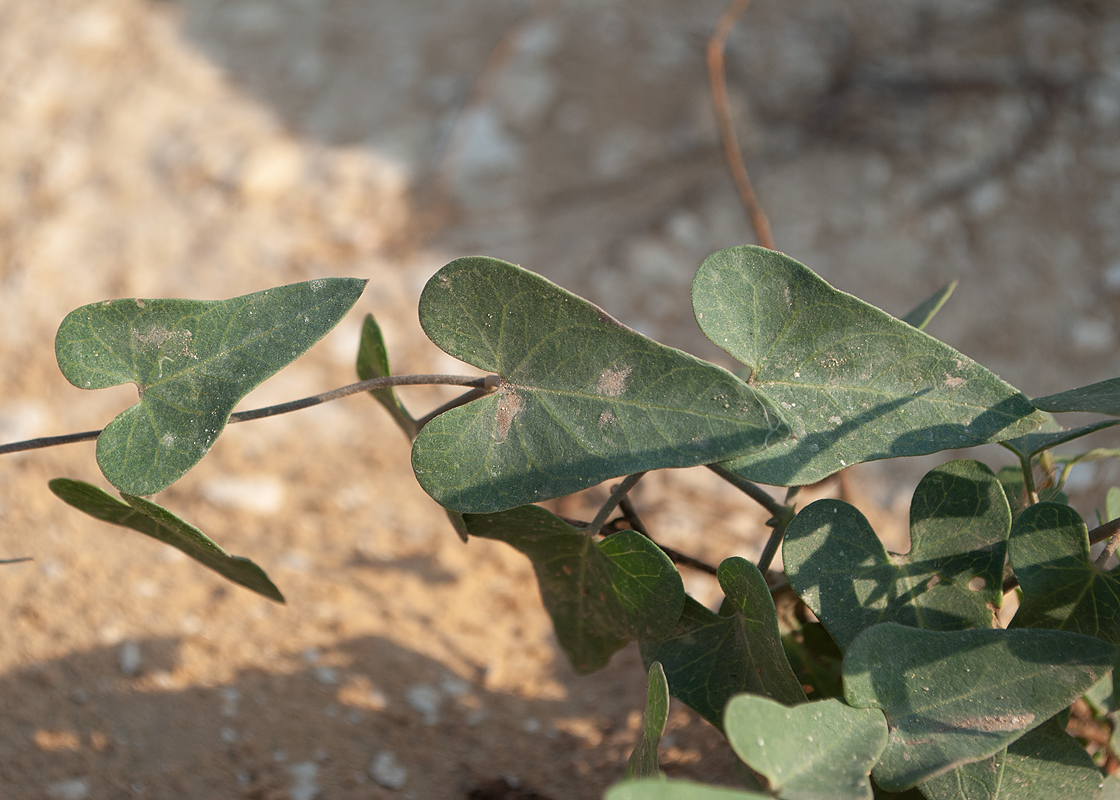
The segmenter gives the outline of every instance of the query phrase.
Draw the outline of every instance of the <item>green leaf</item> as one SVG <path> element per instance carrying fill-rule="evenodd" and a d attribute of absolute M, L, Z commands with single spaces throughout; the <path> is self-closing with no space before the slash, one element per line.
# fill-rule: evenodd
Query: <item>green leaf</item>
<path fill-rule="evenodd" d="M 667 680 L 662 665 L 655 661 L 649 669 L 647 693 L 647 703 L 645 711 L 643 733 L 629 759 L 624 775 L 625 779 L 635 779 L 664 776 L 660 770 L 658 760 L 658 747 L 667 724 L 669 708 L 669 692 Z"/>
<path fill-rule="evenodd" d="M 1043 422 L 1026 397 L 956 350 L 857 298 L 834 289 L 801 264 L 778 252 L 746 245 L 710 255 L 694 278 L 692 297 L 698 322 L 709 339 L 748 366 L 748 384 L 778 403 L 793 427 L 793 437 L 764 450 L 731 460 L 723 466 L 749 480 L 774 485 L 801 485 L 816 482 L 852 464 L 889 457 L 920 455 L 997 441 L 1025 434 Z"/>
<path fill-rule="evenodd" d="M 285 603 L 283 596 L 261 568 L 248 559 L 232 556 L 199 530 L 164 508 L 140 497 L 122 493 L 123 503 L 96 486 L 77 480 L 59 478 L 49 481 L 49 489 L 62 500 L 77 509 L 99 520 L 132 529 L 178 549 L 191 558 L 231 581 L 279 603 Z"/>
<path fill-rule="evenodd" d="M 99 389 L 130 382 L 138 386 L 139 402 L 116 417 L 97 439 L 97 460 L 106 478 L 122 492 L 150 496 L 172 484 L 199 462 L 224 428 L 235 405 L 255 387 L 307 350 L 339 322 L 361 294 L 366 281 L 352 278 L 329 278 L 284 286 L 223 301 L 204 301 L 169 299 L 108 301 L 80 307 L 65 317 L 56 336 L 56 358 L 65 378 L 78 388 Z"/>
<path fill-rule="evenodd" d="M 891 732 L 882 759 L 872 774 L 879 786 L 892 791 L 907 788 L 966 763 L 987 759 L 1070 704 L 1112 668 L 1115 648 L 1098 639 L 1062 631 L 990 629 L 947 632 L 921 630 L 888 622 L 865 630 L 847 649 L 844 666 L 845 698 L 854 707 L 883 709 Z"/>
<path fill-rule="evenodd" d="M 1106 502 L 1105 506 L 1106 512 L 1106 517 L 1105 522 L 1107 522 L 1120 518 L 1120 487 L 1113 487 L 1109 489 L 1106 495 Z"/>
<path fill-rule="evenodd" d="M 789 664 L 782 646 L 775 607 L 764 578 L 754 565 L 742 558 L 735 557 L 725 560 L 719 567 L 717 577 L 726 596 L 724 609 L 734 612 L 725 617 L 710 611 L 691 598 L 687 598 L 678 626 L 662 641 L 642 640 L 641 647 L 643 660 L 647 665 L 656 660 L 662 663 L 668 677 L 671 694 L 718 727 L 722 724 L 724 707 L 732 696 L 744 692 L 762 695 L 790 705 L 806 702 L 805 695 Z"/>
<path fill-rule="evenodd" d="M 1102 793 L 1099 800 L 1120 800 L 1120 780 L 1115 776 L 1110 776 L 1105 779 Z"/>
<path fill-rule="evenodd" d="M 959 282 L 954 279 L 912 310 L 900 319 L 919 330 L 923 330 L 940 310 L 955 290 Z"/>
<path fill-rule="evenodd" d="M 1098 800 L 1103 784 L 1102 775 L 1082 746 L 1065 732 L 1062 723 L 1051 719 L 987 760 L 965 765 L 922 783 L 921 788 L 928 800 L 1015 800 L 1026 797 L 1036 800 Z"/>
<path fill-rule="evenodd" d="M 1031 401 L 1038 409 L 1051 412 L 1084 412 L 1099 413 L 1114 416 L 1120 416 L 1120 376 L 1082 387 L 1038 398 Z"/>
<path fill-rule="evenodd" d="M 517 266 L 491 258 L 467 258 L 450 262 L 427 283 L 420 300 L 420 320 L 429 337 L 449 354 L 501 376 L 501 387 L 493 394 L 444 413 L 424 426 L 413 447 L 413 467 L 423 488 L 443 506 L 465 512 L 489 512 L 572 493 L 611 478 L 657 468 L 695 466 L 758 450 L 789 435 L 781 413 L 768 401 L 725 370 L 652 341 L 623 326 L 596 306 Z"/>
<path fill-rule="evenodd" d="M 370 313 L 364 319 L 356 365 L 357 375 L 362 381 L 391 375 L 387 349 L 379 325 Z M 397 397 L 392 387 L 371 391 L 370 395 L 387 409 L 394 420 L 410 440 L 414 439 L 417 433 L 416 422 Z"/>
<path fill-rule="evenodd" d="M 1064 443 L 1083 437 L 1100 430 L 1120 424 L 1120 420 L 1104 420 L 1067 430 L 1054 420 L 1050 415 L 1046 414 L 1048 419 L 1038 431 L 1000 443 L 1015 453 L 1021 458 L 1030 459 L 1042 452 Z"/>
<path fill-rule="evenodd" d="M 863 514 L 843 501 L 828 499 L 816 501 L 801 511 L 788 527 L 783 547 L 783 559 L 790 584 L 844 651 L 862 631 L 878 623 L 891 621 L 915 627 L 942 630 L 992 627 L 994 613 L 1002 601 L 1002 574 L 1011 515 L 1004 492 L 990 469 L 975 461 L 961 460 L 947 463 L 927 473 L 915 491 L 910 510 L 911 548 L 907 555 L 888 554 Z"/>
<path fill-rule="evenodd" d="M 676 625 L 686 598 L 681 577 L 668 557 L 649 539 L 633 531 L 621 531 L 597 543 L 593 537 L 538 506 L 525 506 L 494 514 L 463 515 L 470 535 L 506 542 L 530 558 L 536 573 L 542 599 L 553 621 L 557 636 L 577 672 L 588 673 L 604 667 L 612 655 L 632 639 L 664 637 Z"/>
<path fill-rule="evenodd" d="M 770 788 L 783 800 L 872 800 L 872 789 L 868 775 L 887 745 L 888 729 L 882 712 L 876 709 L 854 709 L 835 699 L 799 705 L 791 708 L 766 698 L 750 695 L 739 695 L 730 700 L 725 713 L 725 730 L 732 748 L 741 759 L 770 782 Z"/>
<path fill-rule="evenodd" d="M 1022 590 L 1021 603 L 1011 625 L 1017 628 L 1044 628 L 1071 631 L 1101 638 L 1113 644 L 1120 644 L 1120 573 L 1098 569 L 1092 562 L 1087 527 L 1078 513 L 1066 504 L 1043 502 L 1027 508 L 1013 524 L 1008 547 L 1011 564 Z"/>
<path fill-rule="evenodd" d="M 718 786 L 706 785 L 684 780 L 672 780 L 646 779 L 637 781 L 629 781 L 617 784 L 610 788 L 604 796 L 604 800 L 770 800 L 769 795 L 732 789 Z"/>

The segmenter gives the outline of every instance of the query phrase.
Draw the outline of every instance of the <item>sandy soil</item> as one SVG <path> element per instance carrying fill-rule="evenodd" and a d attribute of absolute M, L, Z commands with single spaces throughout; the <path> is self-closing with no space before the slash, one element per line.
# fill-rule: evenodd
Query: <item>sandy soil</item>
<path fill-rule="evenodd" d="M 343 0 L 0 0 L 0 442 L 100 427 L 135 399 L 131 388 L 87 393 L 68 386 L 53 363 L 53 330 L 72 307 L 120 295 L 219 298 L 328 274 L 371 279 L 353 314 L 319 346 L 246 399 L 244 408 L 291 399 L 351 382 L 361 316 L 377 315 L 399 370 L 454 371 L 458 366 L 422 339 L 414 309 L 422 282 L 449 258 L 479 251 L 522 263 L 595 300 L 628 323 L 666 342 L 718 359 L 689 318 L 687 284 L 706 254 L 752 238 L 720 157 L 705 82 L 703 48 L 723 3 L 448 2 L 362 3 Z M 556 646 L 526 560 L 496 543 L 458 540 L 407 470 L 407 443 L 375 403 L 358 397 L 295 415 L 230 428 L 200 467 L 158 498 L 234 552 L 261 563 L 289 599 L 282 607 L 226 584 L 168 549 L 82 517 L 49 494 L 46 480 L 63 475 L 103 484 L 88 443 L 4 458 L 0 466 L 0 557 L 33 556 L 33 561 L 3 568 L 0 586 L 0 798 L 232 797 L 275 798 L 596 797 L 620 775 L 639 726 L 645 679 L 633 647 L 594 677 L 575 677 Z M 757 0 L 729 41 L 729 74 L 743 146 L 780 246 L 839 286 L 900 314 L 954 276 L 964 285 L 931 330 L 1035 396 L 1120 374 L 1115 317 L 1120 305 L 1120 13 L 1111 3 Z M 709 560 L 758 553 L 764 515 L 702 469 L 649 477 L 635 499 L 664 542 Z M 685 709 L 675 707 L 662 757 L 670 774 L 729 781 L 731 764 L 716 734 Z M 898 541 L 911 488 L 932 459 L 856 471 L 853 482 L 881 529 Z M 1077 476 L 1086 511 L 1120 473 L 1105 465 Z M 687 586 L 706 602 L 717 600 L 711 581 L 689 573 Z M 414 389 L 405 401 L 422 409 L 446 395 Z M 564 507 L 576 515 L 595 505 L 602 488 Z"/>

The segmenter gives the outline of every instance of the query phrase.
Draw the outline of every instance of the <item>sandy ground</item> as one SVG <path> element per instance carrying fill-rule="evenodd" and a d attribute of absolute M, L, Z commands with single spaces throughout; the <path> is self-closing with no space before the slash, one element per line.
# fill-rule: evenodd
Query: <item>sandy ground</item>
<path fill-rule="evenodd" d="M 450 2 L 366 3 L 343 0 L 0 0 L 0 442 L 100 427 L 135 399 L 130 388 L 87 393 L 68 386 L 53 363 L 53 331 L 71 308 L 121 295 L 220 298 L 329 274 L 371 279 L 354 312 L 327 339 L 245 401 L 246 409 L 350 383 L 362 315 L 375 313 L 400 371 L 457 371 L 455 363 L 421 338 L 414 307 L 424 280 L 451 257 L 479 252 L 522 263 L 595 300 L 626 322 L 666 342 L 718 359 L 692 322 L 687 300 L 690 275 L 709 252 L 753 239 L 719 154 L 702 53 L 723 3 Z M 406 442 L 375 403 L 358 396 L 326 407 L 229 429 L 203 463 L 158 500 L 270 572 L 289 600 L 281 607 L 225 583 L 166 548 L 84 518 L 48 493 L 46 480 L 63 475 L 103 484 L 88 443 L 4 458 L 0 466 L 0 557 L 32 556 L 34 561 L 2 568 L 0 606 L 0 798 L 157 798 L 596 797 L 619 776 L 639 726 L 645 679 L 633 647 L 594 677 L 575 677 L 557 648 L 526 561 L 508 548 L 475 539 L 464 547 L 410 475 Z M 757 1 L 732 34 L 727 52 L 733 107 L 751 171 L 781 247 L 839 286 L 899 314 L 955 276 L 963 285 L 931 330 L 1035 396 L 1120 374 L 1120 10 L 1109 2 Z M 664 542 L 714 562 L 727 555 L 757 556 L 764 515 L 701 469 L 649 477 L 634 498 Z M 712 729 L 675 707 L 662 757 L 670 774 L 730 781 L 730 762 Z M 852 481 L 880 528 L 897 539 L 911 487 L 932 460 L 857 470 Z M 1075 476 L 1087 511 L 1120 473 L 1105 465 Z M 686 584 L 707 603 L 716 600 L 711 582 L 689 573 Z M 405 399 L 420 410 L 446 395 L 414 389 Z M 604 490 L 565 507 L 583 514 Z"/>

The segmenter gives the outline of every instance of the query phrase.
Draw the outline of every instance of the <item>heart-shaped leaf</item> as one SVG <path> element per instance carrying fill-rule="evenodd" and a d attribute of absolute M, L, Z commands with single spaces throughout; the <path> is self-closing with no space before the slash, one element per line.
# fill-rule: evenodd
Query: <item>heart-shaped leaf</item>
<path fill-rule="evenodd" d="M 1015 800 L 1026 797 L 1036 800 L 1098 800 L 1103 784 L 1101 773 L 1083 747 L 1066 733 L 1062 724 L 1053 719 L 1023 736 L 990 759 L 965 765 L 922 783 L 921 790 L 928 800 Z"/>
<path fill-rule="evenodd" d="M 924 477 L 915 491 L 910 508 L 911 548 L 907 555 L 888 554 L 863 514 L 843 501 L 827 499 L 814 502 L 799 513 L 788 527 L 783 547 L 783 560 L 792 587 L 823 623 L 838 645 L 845 650 L 864 629 L 887 620 L 936 631 L 991 627 L 994 613 L 1002 603 L 1002 575 L 1011 514 L 1001 485 L 986 465 L 961 459 L 935 468 Z"/>
<path fill-rule="evenodd" d="M 363 381 L 391 375 L 388 353 L 380 327 L 372 315 L 367 315 L 363 323 L 356 367 L 358 378 Z M 397 397 L 392 387 L 371 391 L 370 395 L 387 409 L 394 420 L 410 440 L 414 439 L 417 433 L 416 422 Z"/>
<path fill-rule="evenodd" d="M 613 477 L 664 467 L 683 467 L 708 463 L 760 449 L 789 435 L 780 411 L 724 369 L 652 341 L 627 328 L 590 303 L 517 266 L 491 258 L 467 258 L 450 262 L 427 283 L 420 300 L 420 320 L 428 336 L 447 353 L 501 376 L 501 387 L 493 394 L 440 415 L 425 426 L 414 443 L 413 466 L 421 486 L 443 506 L 465 512 L 488 512 L 568 494 Z"/>
<path fill-rule="evenodd" d="M 956 350 L 857 298 L 834 289 L 804 266 L 780 253 L 746 245 L 717 253 L 707 258 L 694 279 L 692 294 L 696 318 L 706 336 L 749 368 L 748 384 L 779 404 L 793 428 L 793 437 L 770 448 L 731 460 L 723 466 L 747 479 L 773 485 L 801 485 L 816 482 L 852 464 L 889 457 L 920 455 L 1016 437 L 1035 429 L 1043 420 L 1025 396 Z"/>
<path fill-rule="evenodd" d="M 96 458 L 106 478 L 121 491 L 136 495 L 151 495 L 174 483 L 201 460 L 225 426 L 234 406 L 252 389 L 303 353 L 336 325 L 361 295 L 366 281 L 352 278 L 327 278 L 276 288 L 223 301 L 204 301 L 169 299 L 108 301 L 80 307 L 65 317 L 56 336 L 56 359 L 66 379 L 79 388 L 96 389 L 134 382 L 140 394 L 139 402 L 116 417 L 98 436 Z"/>
<path fill-rule="evenodd" d="M 1038 398 L 1031 401 L 1037 408 L 1051 412 L 1084 412 L 1099 413 L 1114 416 L 1120 416 L 1120 376 L 1086 386 Z"/>
<path fill-rule="evenodd" d="M 919 330 L 923 330 L 941 309 L 955 290 L 959 282 L 955 278 L 900 319 Z"/>
<path fill-rule="evenodd" d="M 463 515 L 470 535 L 506 542 L 530 558 L 536 573 L 542 599 L 553 621 L 557 636 L 577 672 L 588 673 L 604 667 L 612 655 L 632 639 L 663 637 L 676 625 L 686 598 L 681 577 L 668 557 L 649 539 L 633 531 L 621 531 L 599 542 L 586 532 L 569 524 L 538 506 L 525 506 L 494 514 Z"/>
<path fill-rule="evenodd" d="M 642 736 L 638 740 L 625 769 L 624 778 L 631 779 L 662 777 L 658 761 L 658 747 L 667 724 L 670 698 L 667 680 L 662 665 L 655 661 L 650 667 L 648 676 L 647 699 Z"/>
<path fill-rule="evenodd" d="M 734 557 L 723 561 L 718 570 L 718 579 L 726 597 L 723 610 L 730 612 L 728 617 L 713 613 L 691 598 L 687 599 L 677 627 L 662 641 L 641 641 L 643 662 L 661 661 L 667 675 L 671 694 L 718 727 L 722 724 L 724 708 L 732 696 L 744 692 L 762 695 L 790 705 L 805 702 L 806 697 L 790 666 L 782 646 L 775 607 L 764 578 L 754 565 L 742 558 Z"/>
<path fill-rule="evenodd" d="M 769 781 L 770 787 L 782 800 L 819 800 L 826 797 L 836 800 L 871 800 L 873 795 L 869 774 L 886 746 L 888 732 L 883 713 L 876 709 L 856 709 L 834 699 L 788 707 L 766 698 L 752 695 L 738 695 L 730 701 L 725 712 L 725 732 L 733 749 L 742 760 Z"/>
<path fill-rule="evenodd" d="M 872 626 L 855 639 L 846 652 L 844 667 L 845 699 L 857 708 L 880 708 L 885 713 L 890 732 L 887 746 L 872 776 L 880 786 L 892 792 L 907 788 L 961 765 L 989 758 L 1060 711 L 1111 670 L 1115 649 L 1099 639 L 1063 631 L 993 629 L 946 632 L 922 630 L 892 623 Z"/>
<path fill-rule="evenodd" d="M 95 486 L 78 480 L 60 478 L 49 481 L 49 488 L 58 497 L 75 508 L 99 520 L 134 530 L 178 549 L 193 559 L 229 580 L 279 603 L 285 602 L 283 596 L 261 568 L 248 559 L 230 555 L 202 532 L 164 508 L 143 498 L 123 493 L 124 503 Z"/>
<path fill-rule="evenodd" d="M 1050 502 L 1042 502 L 1028 508 L 1017 518 L 1012 528 L 1008 546 L 1011 565 L 1022 589 L 1022 600 L 1011 626 L 1018 628 L 1045 628 L 1071 631 L 1101 638 L 1113 644 L 1120 644 L 1120 574 L 1098 568 L 1091 560 L 1087 527 L 1077 512 L 1068 505 Z"/>
<path fill-rule="evenodd" d="M 771 800 L 769 795 L 697 783 L 685 780 L 644 779 L 616 784 L 604 796 L 604 800 Z"/>

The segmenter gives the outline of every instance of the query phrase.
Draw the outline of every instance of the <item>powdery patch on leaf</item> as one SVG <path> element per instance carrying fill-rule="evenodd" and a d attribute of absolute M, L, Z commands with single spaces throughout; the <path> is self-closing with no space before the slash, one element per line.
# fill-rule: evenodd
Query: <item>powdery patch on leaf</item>
<path fill-rule="evenodd" d="M 521 399 L 518 393 L 504 386 L 499 391 L 496 414 L 497 418 L 497 426 L 495 436 L 495 441 L 500 442 L 506 441 L 513 419 L 521 411 Z"/>
<path fill-rule="evenodd" d="M 625 392 L 629 376 L 634 368 L 630 366 L 624 366 L 617 369 L 606 368 L 600 373 L 596 387 L 596 391 L 600 394 L 612 397 L 619 397 Z"/>

